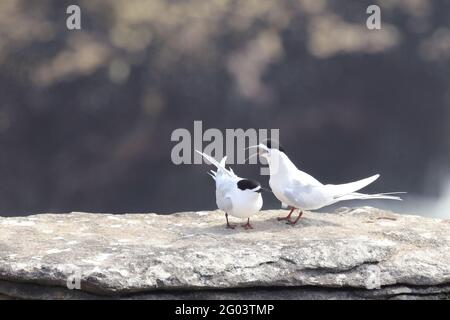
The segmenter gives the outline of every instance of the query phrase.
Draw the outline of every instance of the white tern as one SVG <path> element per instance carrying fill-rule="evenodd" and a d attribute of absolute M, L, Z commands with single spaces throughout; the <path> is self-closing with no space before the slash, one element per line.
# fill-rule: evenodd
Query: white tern
<path fill-rule="evenodd" d="M 268 140 L 265 145 L 261 143 L 250 148 L 258 148 L 258 154 L 267 160 L 269 167 L 270 176 L 269 183 L 273 193 L 281 202 L 284 207 L 289 206 L 291 210 L 288 216 L 277 219 L 281 220 L 286 220 L 291 224 L 295 225 L 302 215 L 304 210 L 316 210 L 344 200 L 365 199 L 379 199 L 402 200 L 400 197 L 392 195 L 404 192 L 369 194 L 355 192 L 375 181 L 380 176 L 377 174 L 372 176 L 358 181 L 338 185 L 330 184 L 323 184 L 310 175 L 298 169 L 286 154 L 283 148 L 276 143 Z M 299 214 L 294 222 L 290 218 L 295 209 L 299 210 Z"/>
<path fill-rule="evenodd" d="M 250 217 L 259 212 L 263 204 L 261 193 L 263 190 L 259 182 L 239 177 L 234 173 L 232 169 L 227 170 L 225 166 L 226 160 L 226 156 L 219 162 L 213 158 L 197 150 L 195 151 L 200 154 L 209 162 L 214 165 L 217 169 L 216 171 L 211 170 L 209 173 L 216 183 L 216 201 L 218 208 L 224 211 L 227 223 L 227 228 L 232 228 L 233 230 L 236 226 L 229 223 L 228 218 L 228 214 L 240 218 L 247 218 L 247 223 L 242 225 L 245 229 L 251 229 L 253 228 L 250 222 Z"/>

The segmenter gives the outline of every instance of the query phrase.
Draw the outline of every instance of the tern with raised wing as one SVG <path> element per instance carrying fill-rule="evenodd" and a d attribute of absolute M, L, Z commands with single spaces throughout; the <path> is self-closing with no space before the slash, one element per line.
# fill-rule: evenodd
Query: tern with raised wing
<path fill-rule="evenodd" d="M 209 162 L 214 165 L 217 169 L 216 171 L 212 170 L 209 173 L 216 183 L 216 203 L 219 209 L 224 210 L 228 229 L 229 228 L 233 229 L 237 226 L 229 223 L 228 216 L 229 215 L 239 218 L 247 218 L 247 223 L 242 225 L 245 229 L 254 229 L 250 223 L 250 217 L 257 213 L 261 210 L 263 203 L 261 193 L 263 189 L 258 181 L 252 180 L 239 177 L 234 173 L 232 169 L 226 169 L 225 165 L 226 161 L 226 156 L 219 162 L 210 156 L 196 150 L 196 152 L 200 154 Z"/>

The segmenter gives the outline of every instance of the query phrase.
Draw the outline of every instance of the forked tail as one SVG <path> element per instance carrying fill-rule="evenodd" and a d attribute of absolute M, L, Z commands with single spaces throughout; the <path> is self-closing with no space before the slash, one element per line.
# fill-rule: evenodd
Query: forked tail
<path fill-rule="evenodd" d="M 404 194 L 407 192 L 391 192 L 387 193 L 371 194 L 366 194 L 353 192 L 346 195 L 340 196 L 342 197 L 337 197 L 335 202 L 347 200 L 361 200 L 378 199 L 397 200 L 402 201 L 402 199 L 398 196 L 394 196 L 397 194 Z"/>
<path fill-rule="evenodd" d="M 370 184 L 379 178 L 379 173 L 370 177 L 353 182 L 344 184 L 336 185 L 327 185 L 325 186 L 332 195 L 334 199 L 332 203 L 347 200 L 364 200 L 375 199 L 398 200 L 403 200 L 397 195 L 407 193 L 405 192 L 395 192 L 372 194 L 367 194 L 356 192 L 361 189 Z"/>

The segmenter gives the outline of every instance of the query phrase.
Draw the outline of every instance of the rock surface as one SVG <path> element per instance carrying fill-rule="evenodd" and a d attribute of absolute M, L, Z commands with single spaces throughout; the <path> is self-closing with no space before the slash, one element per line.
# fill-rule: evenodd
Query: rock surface
<path fill-rule="evenodd" d="M 135 299 L 200 298 L 267 298 L 294 299 L 339 298 L 446 298 L 450 293 L 450 221 L 397 214 L 368 207 L 354 209 L 343 208 L 331 214 L 306 212 L 295 227 L 278 221 L 276 217 L 286 215 L 282 210 L 264 211 L 252 220 L 254 229 L 247 231 L 239 227 L 234 230 L 225 229 L 223 213 L 219 211 L 178 213 L 170 215 L 142 214 L 117 215 L 80 213 L 62 214 L 44 214 L 18 218 L 0 218 L 0 299 L 9 298 L 74 299 L 118 298 Z M 69 290 L 67 284 L 76 285 L 80 279 L 80 289 Z"/>

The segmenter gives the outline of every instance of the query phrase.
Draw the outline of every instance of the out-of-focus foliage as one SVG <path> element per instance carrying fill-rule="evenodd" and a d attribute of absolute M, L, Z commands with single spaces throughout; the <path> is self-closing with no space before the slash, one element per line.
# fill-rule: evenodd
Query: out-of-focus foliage
<path fill-rule="evenodd" d="M 0 214 L 34 211 L 63 210 L 134 211 L 200 209 L 214 206 L 213 194 L 200 166 L 173 166 L 170 161 L 170 132 L 179 127 L 191 129 L 194 120 L 203 120 L 204 128 L 280 128 L 282 141 L 300 166 L 325 181 L 336 182 L 358 178 L 379 171 L 384 177 L 377 189 L 400 189 L 422 194 L 439 194 L 439 177 L 449 169 L 450 131 L 450 4 L 446 1 L 408 0 L 364 1 L 327 0 L 88 0 L 76 2 L 82 9 L 82 31 L 69 31 L 66 27 L 66 8 L 75 1 L 46 0 L 4 0 L 0 5 Z M 375 2 L 382 9 L 382 30 L 371 31 L 366 28 L 366 7 Z M 254 168 L 238 168 L 244 173 L 255 176 L 259 171 Z M 273 198 L 265 203 L 274 204 Z"/>

